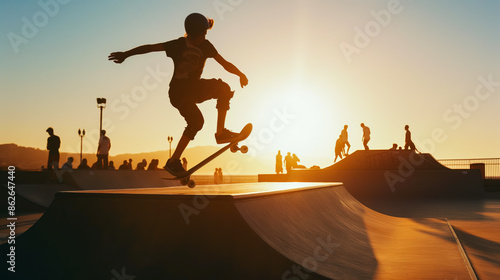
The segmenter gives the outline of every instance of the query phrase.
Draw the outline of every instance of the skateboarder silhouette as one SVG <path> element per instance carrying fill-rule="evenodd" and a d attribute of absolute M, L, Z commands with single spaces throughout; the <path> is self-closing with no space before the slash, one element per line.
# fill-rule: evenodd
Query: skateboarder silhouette
<path fill-rule="evenodd" d="M 167 162 L 164 168 L 174 176 L 181 176 L 187 172 L 183 167 L 180 160 L 183 152 L 189 143 L 202 128 L 204 122 L 203 115 L 196 104 L 211 99 L 217 99 L 218 116 L 215 136 L 217 144 L 229 143 L 240 135 L 225 128 L 226 115 L 229 108 L 229 102 L 234 93 L 227 84 L 220 79 L 202 79 L 201 75 L 207 58 L 213 58 L 228 72 L 239 76 L 241 88 L 248 84 L 248 78 L 236 66 L 224 59 L 206 37 L 207 31 L 213 27 L 214 21 L 198 13 L 192 13 L 186 17 L 184 24 L 187 35 L 167 42 L 140 46 L 124 52 L 112 52 L 107 59 L 117 63 L 121 63 L 130 56 L 152 52 L 165 51 L 167 56 L 172 58 L 174 63 L 174 73 L 170 83 L 169 96 L 171 104 L 178 109 L 181 115 L 185 118 L 187 125 L 172 156 Z"/>

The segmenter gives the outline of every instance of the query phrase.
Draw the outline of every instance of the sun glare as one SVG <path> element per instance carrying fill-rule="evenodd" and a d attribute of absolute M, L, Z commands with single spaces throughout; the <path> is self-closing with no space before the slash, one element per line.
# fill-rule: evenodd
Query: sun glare
<path fill-rule="evenodd" d="M 327 155 L 333 152 L 333 145 L 337 131 L 341 130 L 338 113 L 337 107 L 334 102 L 336 93 L 332 92 L 327 92 L 323 89 L 314 86 L 298 83 L 294 83 L 283 93 L 286 97 L 282 103 L 290 120 L 285 129 L 277 135 L 274 148 L 281 150 L 285 154 L 288 152 L 295 153 L 300 158 L 329 156 Z"/>

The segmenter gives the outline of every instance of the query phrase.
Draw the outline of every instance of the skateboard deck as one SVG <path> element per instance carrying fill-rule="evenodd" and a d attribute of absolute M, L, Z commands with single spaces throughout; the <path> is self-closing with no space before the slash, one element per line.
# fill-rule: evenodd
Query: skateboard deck
<path fill-rule="evenodd" d="M 191 188 L 193 188 L 196 186 L 196 182 L 189 178 L 192 174 L 229 149 L 234 153 L 238 151 L 245 153 L 248 151 L 248 147 L 244 146 L 238 147 L 238 143 L 244 140 L 249 136 L 251 132 L 253 127 L 251 123 L 248 123 L 241 131 L 238 136 L 232 142 L 228 143 L 223 147 L 199 163 L 191 168 L 187 170 L 187 172 L 182 176 L 175 176 L 163 178 L 163 179 L 168 180 L 180 180 L 181 185 L 186 185 Z"/>

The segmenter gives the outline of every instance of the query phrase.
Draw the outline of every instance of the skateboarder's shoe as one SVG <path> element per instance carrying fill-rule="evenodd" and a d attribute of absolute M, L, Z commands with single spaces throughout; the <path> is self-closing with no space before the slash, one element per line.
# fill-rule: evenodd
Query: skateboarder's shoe
<path fill-rule="evenodd" d="M 217 144 L 229 143 L 233 141 L 233 139 L 235 139 L 239 137 L 240 135 L 239 133 L 231 132 L 230 130 L 224 129 L 222 132 L 218 133 L 215 134 L 215 136 Z"/>
<path fill-rule="evenodd" d="M 169 159 L 164 167 L 165 170 L 174 176 L 179 177 L 180 177 L 187 173 L 185 169 L 183 167 L 180 160 L 178 159 Z"/>

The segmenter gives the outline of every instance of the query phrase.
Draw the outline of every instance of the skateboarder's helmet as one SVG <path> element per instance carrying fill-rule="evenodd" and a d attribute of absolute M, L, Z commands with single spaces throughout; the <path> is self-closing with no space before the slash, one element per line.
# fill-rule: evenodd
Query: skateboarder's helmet
<path fill-rule="evenodd" d="M 213 27 L 214 21 L 214 20 L 206 17 L 199 13 L 192 13 L 186 17 L 184 25 L 185 25 L 185 29 L 187 34 L 190 35 L 195 36 L 204 34 L 205 31 L 210 29 Z"/>

